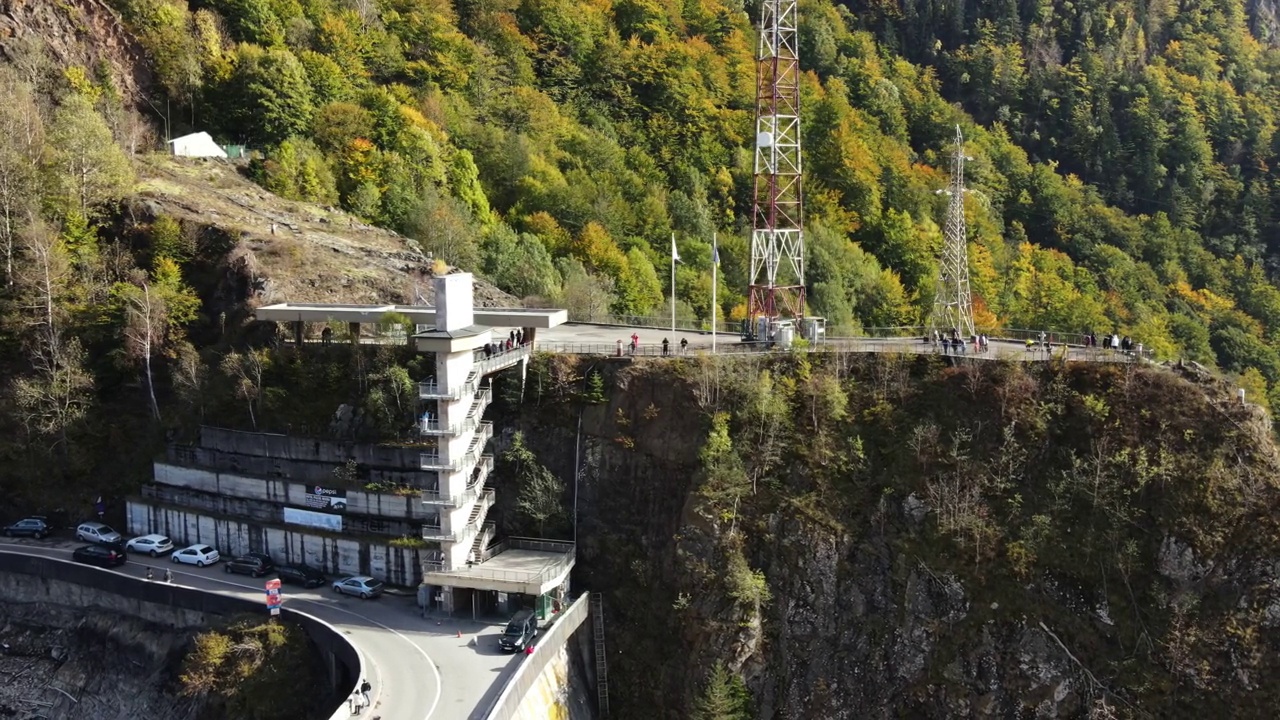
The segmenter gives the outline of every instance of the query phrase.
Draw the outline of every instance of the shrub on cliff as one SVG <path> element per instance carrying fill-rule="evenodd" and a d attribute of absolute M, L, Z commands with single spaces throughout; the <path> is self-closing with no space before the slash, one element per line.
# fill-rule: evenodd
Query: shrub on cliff
<path fill-rule="evenodd" d="M 198 634 L 183 661 L 178 681 L 181 695 L 204 699 L 199 718 L 284 719 L 313 717 L 327 698 L 322 694 L 308 694 L 301 700 L 296 694 L 281 692 L 282 687 L 323 687 L 323 673 L 311 648 L 310 641 L 298 626 L 276 620 L 263 621 L 258 618 L 242 618 L 225 626 Z"/>

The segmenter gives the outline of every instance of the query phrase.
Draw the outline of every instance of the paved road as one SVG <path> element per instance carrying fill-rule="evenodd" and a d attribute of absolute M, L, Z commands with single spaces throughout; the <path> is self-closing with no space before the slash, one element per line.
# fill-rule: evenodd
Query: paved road
<path fill-rule="evenodd" d="M 326 587 L 308 591 L 285 585 L 282 594 L 285 606 L 314 616 L 338 628 L 360 652 L 372 690 L 373 705 L 359 717 L 371 720 L 461 720 L 481 713 L 498 693 L 523 656 L 502 654 L 497 648 L 498 624 L 421 617 L 413 597 L 390 595 L 367 601 L 334 594 Z M 174 564 L 165 557 L 155 559 L 130 554 L 130 562 L 116 571 L 142 577 L 146 566 L 154 567 L 154 576 L 161 579 L 165 568 L 173 571 L 175 584 L 263 602 L 265 606 L 264 580 L 225 573 L 220 564 L 205 568 Z M 84 544 L 65 540 L 0 539 L 0 551 L 33 554 L 69 560 L 73 549 Z"/>

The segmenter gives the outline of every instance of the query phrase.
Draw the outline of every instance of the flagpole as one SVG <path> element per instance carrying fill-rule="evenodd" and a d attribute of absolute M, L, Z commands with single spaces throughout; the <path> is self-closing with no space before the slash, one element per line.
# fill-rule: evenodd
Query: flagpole
<path fill-rule="evenodd" d="M 717 237 L 715 231 L 713 231 L 713 272 L 711 332 L 712 336 L 712 349 L 713 355 L 716 351 L 717 311 L 717 303 L 716 298 L 717 290 L 718 254 Z"/>
<path fill-rule="evenodd" d="M 671 326 L 673 335 L 676 329 L 676 277 L 675 273 L 676 257 L 675 233 L 673 231 L 672 236 L 671 269 Z"/>

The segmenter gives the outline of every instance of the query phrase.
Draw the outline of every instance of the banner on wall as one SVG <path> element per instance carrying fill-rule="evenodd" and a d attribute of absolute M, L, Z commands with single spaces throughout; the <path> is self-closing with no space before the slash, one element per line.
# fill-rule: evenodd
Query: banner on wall
<path fill-rule="evenodd" d="M 308 508 L 333 511 L 344 512 L 347 507 L 346 490 L 325 487 L 317 485 L 308 485 L 305 496 L 305 503 Z"/>
<path fill-rule="evenodd" d="M 341 532 L 343 528 L 343 520 L 341 515 L 318 512 L 298 508 L 284 507 L 284 523 L 300 525 L 328 530 L 336 532 Z"/>

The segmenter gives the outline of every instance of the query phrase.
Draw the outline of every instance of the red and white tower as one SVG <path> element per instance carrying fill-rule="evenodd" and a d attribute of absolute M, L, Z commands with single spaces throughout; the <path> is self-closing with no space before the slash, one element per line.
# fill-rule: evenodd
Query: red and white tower
<path fill-rule="evenodd" d="M 747 310 L 754 329 L 759 318 L 804 317 L 805 302 L 800 123 L 800 71 L 798 55 L 798 0 L 763 0 L 757 65 L 755 177 L 751 269 Z"/>

